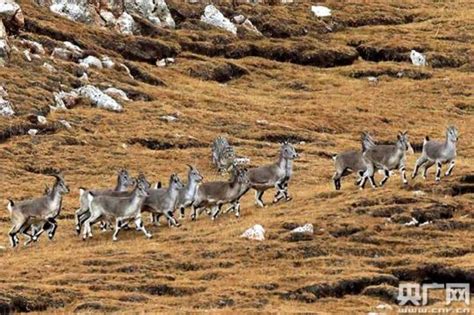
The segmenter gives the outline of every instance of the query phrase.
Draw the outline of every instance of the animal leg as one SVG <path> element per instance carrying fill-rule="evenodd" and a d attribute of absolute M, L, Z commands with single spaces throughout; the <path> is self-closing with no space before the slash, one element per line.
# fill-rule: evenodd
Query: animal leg
<path fill-rule="evenodd" d="M 436 163 L 432 161 L 428 161 L 424 166 L 422 174 L 424 180 L 426 180 L 427 176 L 427 172 L 429 168 L 433 166 Z"/>
<path fill-rule="evenodd" d="M 94 215 L 90 214 L 92 215 L 84 222 L 83 236 L 83 240 L 85 240 L 89 237 L 91 237 L 93 236 L 91 230 L 91 224 L 95 223 L 100 217 L 100 215 Z"/>
<path fill-rule="evenodd" d="M 335 190 L 340 190 L 341 188 L 341 181 L 342 173 L 336 171 L 333 176 L 333 180 L 335 188 Z"/>
<path fill-rule="evenodd" d="M 420 156 L 422 157 L 418 158 L 415 164 L 414 170 L 412 174 L 412 179 L 413 179 L 417 176 L 419 168 L 429 160 L 424 156 Z"/>
<path fill-rule="evenodd" d="M 140 231 L 140 230 L 143 231 L 143 232 L 147 238 L 151 238 L 152 236 L 152 234 L 146 231 L 143 221 L 142 222 L 141 217 L 137 217 L 135 221 L 135 225 L 137 226 L 137 230 Z"/>
<path fill-rule="evenodd" d="M 118 237 L 117 237 L 121 229 L 122 222 L 121 221 L 118 217 L 116 220 L 115 229 L 115 231 L 114 231 L 112 239 L 113 241 L 117 241 L 118 239 Z"/>
<path fill-rule="evenodd" d="M 256 196 L 256 205 L 262 208 L 264 207 L 264 203 L 262 198 L 265 191 L 258 191 L 257 189 L 256 193 L 255 198 Z"/>
<path fill-rule="evenodd" d="M 169 226 L 179 227 L 180 226 L 179 222 L 175 219 L 172 211 L 166 211 L 164 214 L 168 222 Z"/>
<path fill-rule="evenodd" d="M 451 160 L 449 164 L 448 170 L 446 171 L 445 176 L 450 176 L 454 167 L 455 167 L 455 160 Z"/>
<path fill-rule="evenodd" d="M 181 220 L 185 218 L 185 208 L 184 206 L 180 206 L 179 211 L 180 209 L 180 218 Z"/>
<path fill-rule="evenodd" d="M 405 165 L 402 165 L 399 170 L 400 170 L 400 174 L 402 179 L 403 184 L 406 185 L 408 184 L 408 181 L 406 175 L 406 170 Z"/>
<path fill-rule="evenodd" d="M 439 162 L 436 162 L 436 177 L 435 179 L 438 183 L 440 180 L 441 173 L 441 169 L 442 165 L 441 162 L 437 161 Z"/>
<path fill-rule="evenodd" d="M 10 229 L 9 234 L 11 245 L 13 248 L 17 246 L 19 242 L 17 235 L 17 234 L 22 228 L 26 222 L 23 222 L 19 224 L 16 224 Z"/>
<path fill-rule="evenodd" d="M 81 231 L 81 230 L 84 223 L 87 219 L 89 219 L 91 214 L 89 210 L 87 210 L 85 211 L 79 215 L 78 222 L 78 223 L 76 226 L 76 231 L 79 236 Z"/>
<path fill-rule="evenodd" d="M 380 184 L 380 186 L 383 186 L 389 178 L 390 176 L 390 171 L 387 169 L 383 169 L 384 177 L 381 181 Z"/>
<path fill-rule="evenodd" d="M 222 204 L 220 204 L 218 205 L 213 207 L 212 210 L 211 219 L 214 220 L 216 219 L 221 210 L 222 206 Z"/>

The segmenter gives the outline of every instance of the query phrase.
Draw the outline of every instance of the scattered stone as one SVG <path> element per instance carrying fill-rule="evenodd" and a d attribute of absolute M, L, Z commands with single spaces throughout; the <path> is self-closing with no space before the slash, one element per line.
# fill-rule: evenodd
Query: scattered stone
<path fill-rule="evenodd" d="M 101 58 L 102 65 L 103 67 L 108 69 L 113 68 L 115 64 L 110 57 L 106 56 L 105 56 Z"/>
<path fill-rule="evenodd" d="M 421 226 L 419 227 L 427 225 L 432 224 L 432 221 L 427 221 L 425 222 L 424 222 L 418 225 Z"/>
<path fill-rule="evenodd" d="M 79 80 L 83 82 L 88 82 L 89 80 L 88 75 L 85 71 L 79 78 Z"/>
<path fill-rule="evenodd" d="M 203 22 L 225 30 L 230 32 L 234 34 L 235 36 L 237 33 L 237 27 L 228 19 L 213 5 L 207 5 L 205 8 L 204 13 L 201 17 L 201 21 Z"/>
<path fill-rule="evenodd" d="M 130 100 L 127 95 L 124 91 L 113 87 L 111 87 L 104 90 L 104 93 L 113 98 L 116 100 L 119 99 L 126 101 L 128 101 Z"/>
<path fill-rule="evenodd" d="M 391 310 L 393 309 L 392 306 L 391 306 L 387 304 L 380 304 L 376 306 L 377 309 L 386 310 Z"/>
<path fill-rule="evenodd" d="M 412 64 L 418 66 L 426 66 L 426 59 L 424 55 L 414 50 L 411 50 L 410 57 Z"/>
<path fill-rule="evenodd" d="M 68 107 L 70 107 L 74 106 L 77 102 L 79 98 L 79 95 L 74 91 L 69 92 L 69 93 L 62 91 L 58 93 L 55 92 L 53 95 L 54 97 L 54 106 L 50 105 L 50 109 L 54 111 L 59 110 L 67 110 Z"/>
<path fill-rule="evenodd" d="M 82 22 L 87 23 L 93 23 L 96 19 L 93 8 L 89 7 L 88 0 L 76 0 L 72 1 L 66 0 L 52 0 L 49 8 L 53 12 L 74 21 Z"/>
<path fill-rule="evenodd" d="M 236 15 L 238 16 L 234 16 L 233 19 L 236 24 L 240 24 L 244 23 L 244 22 L 246 19 L 247 18 L 243 15 Z"/>
<path fill-rule="evenodd" d="M 371 76 L 367 77 L 367 78 L 370 85 L 377 85 L 379 81 L 377 77 L 373 76 Z"/>
<path fill-rule="evenodd" d="M 415 226 L 419 224 L 419 223 L 415 218 L 411 218 L 413 219 L 409 222 L 404 224 L 404 226 Z"/>
<path fill-rule="evenodd" d="M 0 116 L 9 117 L 13 116 L 15 113 L 13 110 L 9 101 L 4 99 L 0 97 Z"/>
<path fill-rule="evenodd" d="M 28 132 L 29 135 L 33 137 L 34 136 L 38 133 L 38 129 L 29 129 Z"/>
<path fill-rule="evenodd" d="M 167 122 L 173 122 L 177 121 L 178 118 L 174 116 L 168 115 L 164 115 L 166 116 L 162 116 L 161 115 L 160 120 Z"/>
<path fill-rule="evenodd" d="M 21 42 L 23 45 L 29 49 L 31 53 L 38 54 L 45 54 L 45 50 L 41 44 L 37 42 L 29 40 L 23 39 Z"/>
<path fill-rule="evenodd" d="M 420 197 L 425 195 L 427 194 L 423 191 L 417 190 L 418 191 L 414 191 L 413 194 L 415 197 Z"/>
<path fill-rule="evenodd" d="M 105 10 L 100 10 L 99 14 L 101 18 L 105 21 L 106 26 L 114 26 L 117 24 L 117 20 L 113 14 L 112 12 Z"/>
<path fill-rule="evenodd" d="M 30 62 L 32 61 L 32 59 L 30 55 L 30 51 L 28 50 L 24 50 L 23 53 L 24 56 L 27 61 Z"/>
<path fill-rule="evenodd" d="M 256 123 L 259 125 L 267 125 L 269 124 L 267 120 L 256 120 Z"/>
<path fill-rule="evenodd" d="M 76 55 L 81 56 L 83 53 L 83 49 L 78 46 L 68 41 L 64 41 L 63 44 L 64 47 L 68 50 L 72 52 Z"/>
<path fill-rule="evenodd" d="M 123 110 L 122 106 L 109 96 L 96 87 L 91 85 L 87 85 L 76 89 L 76 90 L 79 95 L 87 98 L 95 105 L 99 108 L 119 112 Z"/>
<path fill-rule="evenodd" d="M 80 65 L 86 68 L 94 68 L 101 69 L 103 68 L 101 60 L 94 56 L 89 56 L 87 57 L 79 60 Z"/>
<path fill-rule="evenodd" d="M 121 33 L 126 34 L 133 34 L 133 32 L 135 28 L 135 22 L 132 16 L 126 12 L 123 12 L 121 16 L 117 19 L 117 23 L 116 26 Z"/>
<path fill-rule="evenodd" d="M 313 12 L 315 16 L 320 17 L 327 17 L 331 16 L 331 9 L 328 9 L 330 8 L 323 6 L 319 6 L 320 5 L 316 6 L 312 6 L 311 8 L 312 13 Z"/>
<path fill-rule="evenodd" d="M 264 236 L 265 232 L 264 228 L 259 224 L 257 224 L 252 227 L 246 230 L 241 236 L 242 238 L 246 238 L 250 240 L 255 240 L 262 241 L 266 238 Z"/>
<path fill-rule="evenodd" d="M 65 128 L 69 130 L 70 129 L 72 129 L 72 127 L 70 123 L 68 121 L 64 120 L 59 120 L 59 124 L 60 122 Z"/>
<path fill-rule="evenodd" d="M 61 59 L 67 61 L 69 61 L 73 60 L 73 52 L 63 48 L 55 47 L 51 55 L 52 58 L 57 59 Z"/>
<path fill-rule="evenodd" d="M 249 31 L 250 31 L 256 34 L 261 35 L 263 34 L 253 25 L 253 23 L 248 19 L 247 19 L 240 25 L 243 27 Z"/>
<path fill-rule="evenodd" d="M 39 115 L 36 117 L 39 124 L 43 125 L 47 124 L 47 120 L 46 117 Z"/>
<path fill-rule="evenodd" d="M 156 65 L 160 67 L 165 67 L 171 64 L 173 64 L 175 63 L 175 59 L 173 58 L 164 58 L 160 60 L 157 60 Z"/>
<path fill-rule="evenodd" d="M 314 233 L 314 229 L 312 224 L 310 223 L 300 226 L 292 230 L 291 233 L 305 233 L 312 234 Z"/>

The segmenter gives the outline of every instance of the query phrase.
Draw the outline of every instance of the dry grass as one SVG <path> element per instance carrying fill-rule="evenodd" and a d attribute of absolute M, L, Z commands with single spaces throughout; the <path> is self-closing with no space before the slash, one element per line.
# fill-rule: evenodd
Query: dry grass
<path fill-rule="evenodd" d="M 445 3 L 419 2 L 402 6 L 366 3 L 345 5 L 327 2 L 339 11 L 333 20 L 336 32 L 328 33 L 320 21 L 310 18 L 307 3 L 293 8 L 277 7 L 274 16 L 293 21 L 286 37 L 269 31 L 264 35 L 280 38 L 253 39 L 255 47 L 306 47 L 317 56 L 320 51 L 361 50 L 360 46 L 390 49 L 393 61 L 371 62 L 360 58 L 350 65 L 325 68 L 297 65 L 305 62 L 277 62 L 270 56 L 249 54 L 230 61 L 218 50 L 230 45 L 249 45 L 249 38 L 233 39 L 219 30 L 207 30 L 193 18 L 191 7 L 174 4 L 188 18 L 179 31 L 154 33 L 154 44 L 142 39 L 150 45 L 167 45 L 179 52 L 176 65 L 158 69 L 134 51 L 126 53 L 101 41 L 118 36 L 111 32 L 66 21 L 32 5 L 29 1 L 20 1 L 30 22 L 53 29 L 45 33 L 34 27 L 20 36 L 36 39 L 53 47 L 69 37 L 86 48 L 120 59 L 129 57 L 139 70 L 165 82 L 165 87 L 132 80 L 117 70 L 92 71 L 89 77 L 92 84 L 118 86 L 142 96 L 124 105 L 125 113 L 117 114 L 92 108 L 85 102 L 66 112 L 48 113 L 50 123 L 66 118 L 74 127 L 71 131 L 56 129 L 33 138 L 9 131 L 28 123 L 28 115 L 46 111 L 61 83 L 69 87 L 78 84 L 72 63 L 55 62 L 59 72 L 51 75 L 41 66 L 45 59 L 28 63 L 16 52 L 7 68 L 0 68 L 2 80 L 19 115 L 12 119 L 0 118 L 2 134 L 0 156 L 4 184 L 0 199 L 22 199 L 40 194 L 53 178 L 40 174 L 46 166 L 61 169 L 73 191 L 65 198 L 63 215 L 54 242 L 43 238 L 33 246 L 0 250 L 0 308 L 3 298 L 15 298 L 15 309 L 52 312 L 93 311 L 202 311 L 206 310 L 359 313 L 371 311 L 380 303 L 397 304 L 390 294 L 398 281 L 474 282 L 474 221 L 472 193 L 452 196 L 452 188 L 460 185 L 461 175 L 474 172 L 472 71 L 473 67 L 472 20 L 474 13 L 472 3 L 460 1 Z M 141 170 L 152 180 L 166 181 L 172 171 L 185 177 L 186 163 L 195 164 L 208 181 L 219 177 L 211 167 L 209 143 L 219 134 L 226 134 L 240 154 L 250 156 L 254 166 L 275 160 L 279 139 L 287 137 L 298 140 L 296 146 L 302 157 L 295 164 L 295 176 L 289 188 L 295 200 L 261 209 L 254 208 L 252 193 L 243 198 L 241 219 L 223 215 L 215 223 L 202 216 L 197 222 L 183 221 L 182 228 L 151 227 L 154 237 L 151 241 L 131 230 L 123 233 L 119 242 L 111 242 L 111 233 L 97 233 L 85 244 L 75 234 L 71 217 L 78 204 L 78 187 L 111 187 L 117 169 L 124 167 L 136 174 Z M 447 124 L 456 124 L 461 132 L 455 175 L 435 185 L 432 172 L 426 182 L 419 179 L 402 188 L 398 174 L 383 189 L 358 191 L 349 177 L 344 180 L 342 192 L 333 192 L 331 154 L 358 147 L 359 132 L 366 129 L 381 141 L 394 141 L 397 130 L 408 129 L 412 143 L 419 144 L 425 135 L 440 139 Z M 432 55 L 463 61 L 461 66 L 415 68 L 406 61 L 407 51 L 417 47 Z M 214 81 L 203 65 L 219 68 L 228 61 L 249 73 L 222 84 Z M 238 237 L 246 228 L 259 222 L 267 231 L 266 242 L 244 241 Z M 149 139 L 188 147 L 183 149 L 151 150 L 139 144 L 129 144 L 131 139 Z M 316 234 L 308 239 L 291 238 L 289 226 L 313 222 Z M 241 7 L 261 27 L 272 16 L 268 7 Z M 433 223 L 422 227 L 406 227 L 399 223 L 414 215 L 434 218 Z M 0 216 L 0 245 L 8 247 L 9 221 L 6 210 Z M 183 43 L 196 37 L 211 49 L 186 48 Z M 159 119 L 161 115 L 179 113 L 179 121 L 167 124 Z M 364 77 L 378 74 L 380 83 L 371 87 Z M 207 81 L 192 76 L 192 69 L 199 69 Z M 308 24 L 309 33 L 300 37 L 299 28 Z M 414 197 L 413 190 L 426 191 L 426 196 Z M 263 118 L 270 123 L 264 127 L 255 122 Z M 411 172 L 416 156 L 408 157 Z M 400 70 L 408 74 L 400 79 L 396 75 Z M 443 305 L 442 297 L 433 305 Z M 296 49 L 297 57 L 306 51 Z M 207 52 L 217 51 L 218 58 Z M 316 289 L 319 283 L 327 289 Z"/>

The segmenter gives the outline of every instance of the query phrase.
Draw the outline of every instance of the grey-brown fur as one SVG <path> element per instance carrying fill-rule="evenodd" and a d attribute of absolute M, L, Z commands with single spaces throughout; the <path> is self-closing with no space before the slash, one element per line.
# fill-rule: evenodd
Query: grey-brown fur
<path fill-rule="evenodd" d="M 446 171 L 445 176 L 450 176 L 455 165 L 456 151 L 456 147 L 459 133 L 455 126 L 449 126 L 446 131 L 446 137 L 444 142 L 431 140 L 426 137 L 423 144 L 422 155 L 417 159 L 412 176 L 412 178 L 416 178 L 420 166 L 424 166 L 423 172 L 423 178 L 426 178 L 427 169 L 436 164 L 437 168 L 436 173 L 436 181 L 440 181 L 441 173 L 441 168 L 443 164 L 449 164 L 448 170 Z"/>
<path fill-rule="evenodd" d="M 376 186 L 374 178 L 374 174 L 376 170 L 382 170 L 385 176 L 380 183 L 382 187 L 390 176 L 390 171 L 397 169 L 400 171 L 403 183 L 407 184 L 405 163 L 406 157 L 406 153 L 408 150 L 413 151 L 409 141 L 407 131 L 397 134 L 397 140 L 396 144 L 390 145 L 377 145 L 364 152 L 362 158 L 367 168 L 359 185 L 363 189 L 368 178 L 373 188 L 377 187 Z"/>
<path fill-rule="evenodd" d="M 293 146 L 289 143 L 285 142 L 281 147 L 278 161 L 272 164 L 250 169 L 248 174 L 252 188 L 256 190 L 256 204 L 261 207 L 265 207 L 262 198 L 265 191 L 272 188 L 276 188 L 276 191 L 273 202 L 275 203 L 284 198 L 288 201 L 291 200 L 288 193 L 288 184 L 292 176 L 293 160 L 298 157 L 298 155 Z"/>
<path fill-rule="evenodd" d="M 153 221 L 159 220 L 159 216 L 163 215 L 167 218 L 169 225 L 176 226 L 180 225 L 174 217 L 174 212 L 176 208 L 176 204 L 179 193 L 180 190 L 184 188 L 184 186 L 176 173 L 170 176 L 169 184 L 168 188 L 154 189 L 149 190 L 149 197 L 145 201 L 142 208 L 143 212 L 147 211 L 152 213 Z"/>
<path fill-rule="evenodd" d="M 188 174 L 188 180 L 186 184 L 183 188 L 179 190 L 178 198 L 177 199 L 176 206 L 180 211 L 180 218 L 182 219 L 184 218 L 185 210 L 186 208 L 191 206 L 194 201 L 196 195 L 198 190 L 198 188 L 203 179 L 202 175 L 201 175 L 197 169 L 190 165 L 187 166 L 189 167 Z"/>
<path fill-rule="evenodd" d="M 69 190 L 62 176 L 57 175 L 53 175 L 56 179 L 53 187 L 48 194 L 33 199 L 16 202 L 9 200 L 7 208 L 10 214 L 11 220 L 13 225 L 9 233 L 11 243 L 12 247 L 17 246 L 19 240 L 17 234 L 21 232 L 31 238 L 30 240 L 36 241 L 43 232 L 46 225 L 50 227 L 48 233 L 49 238 L 53 239 L 57 226 L 56 219 L 60 213 L 62 204 L 63 195 L 69 192 Z M 28 234 L 27 232 L 31 225 L 33 228 L 33 234 Z M 41 227 L 40 231 L 36 232 L 36 227 Z"/>
<path fill-rule="evenodd" d="M 333 180 L 336 190 L 340 190 L 341 186 L 341 178 L 347 176 L 353 172 L 357 172 L 358 176 L 357 184 L 359 184 L 366 169 L 366 166 L 362 159 L 362 156 L 365 151 L 375 146 L 375 143 L 373 139 L 369 134 L 364 132 L 361 136 L 362 151 L 352 150 L 343 152 L 333 157 L 335 166 L 335 172 L 333 176 Z"/>
<path fill-rule="evenodd" d="M 141 229 L 147 238 L 151 238 L 151 234 L 147 232 L 141 219 L 141 209 L 145 199 L 149 196 L 147 187 L 141 182 L 139 182 L 131 194 L 126 197 L 122 197 L 103 195 L 95 195 L 91 192 L 88 192 L 89 208 L 91 215 L 84 223 L 83 237 L 84 241 L 88 237 L 92 237 L 91 229 L 91 225 L 101 219 L 108 220 L 115 220 L 115 230 L 113 236 L 113 240 L 116 241 L 118 233 L 124 225 L 133 219 L 139 231 Z"/>
<path fill-rule="evenodd" d="M 232 170 L 232 175 L 230 181 L 217 181 L 204 183 L 200 185 L 192 206 L 192 219 L 196 220 L 201 209 L 208 208 L 212 208 L 211 216 L 213 220 L 217 217 L 221 210 L 221 207 L 226 204 L 232 204 L 231 208 L 235 209 L 235 213 L 238 218 L 240 215 L 240 198 L 250 189 L 250 181 L 248 175 L 248 171 L 244 168 L 236 167 L 234 166 Z"/>

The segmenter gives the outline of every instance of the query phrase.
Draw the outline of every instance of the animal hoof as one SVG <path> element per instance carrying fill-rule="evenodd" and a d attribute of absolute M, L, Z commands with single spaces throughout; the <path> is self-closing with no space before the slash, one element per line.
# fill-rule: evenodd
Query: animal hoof
<path fill-rule="evenodd" d="M 287 202 L 292 200 L 294 198 L 290 197 L 287 197 L 286 200 Z"/>
<path fill-rule="evenodd" d="M 118 239 L 114 237 L 112 240 L 115 242 L 119 240 Z"/>

